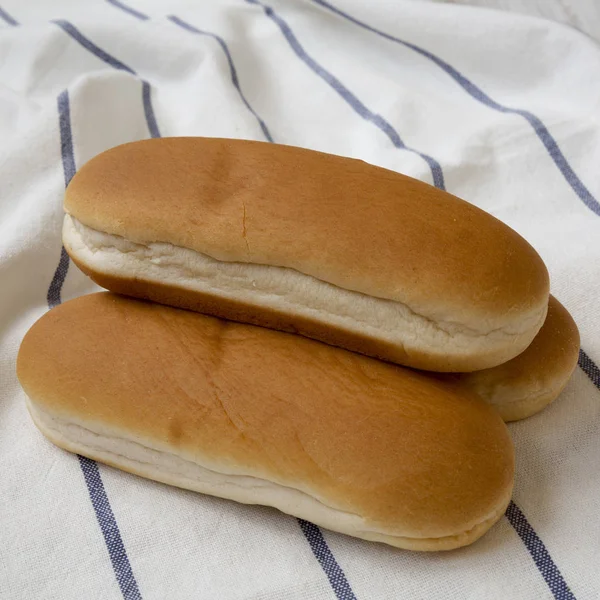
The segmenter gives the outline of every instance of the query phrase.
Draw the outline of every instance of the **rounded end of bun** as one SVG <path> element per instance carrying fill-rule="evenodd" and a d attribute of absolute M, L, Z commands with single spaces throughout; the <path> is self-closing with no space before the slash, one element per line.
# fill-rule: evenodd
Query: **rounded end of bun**
<path fill-rule="evenodd" d="M 499 412 L 505 421 L 515 421 L 534 415 L 556 399 L 566 385 L 577 365 L 580 346 L 580 338 L 577 326 L 569 312 L 555 297 L 551 296 L 549 301 L 547 317 L 537 336 L 525 351 L 511 360 L 496 367 L 459 376 L 460 381 L 495 407 Z"/>

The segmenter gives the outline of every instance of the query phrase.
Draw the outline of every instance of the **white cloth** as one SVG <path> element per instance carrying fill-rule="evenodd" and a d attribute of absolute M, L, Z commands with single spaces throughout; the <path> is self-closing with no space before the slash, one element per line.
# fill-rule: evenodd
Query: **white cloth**
<path fill-rule="evenodd" d="M 62 599 L 334 599 L 599 599 L 600 595 L 600 373 L 600 296 L 600 48 L 581 34 L 550 22 L 480 9 L 393 0 L 330 0 L 360 24 L 313 0 L 264 0 L 275 12 L 244 0 L 164 1 L 131 0 L 129 13 L 116 1 L 0 0 L 0 401 L 0 599 Z M 15 356 L 26 329 L 48 309 L 48 290 L 54 278 L 51 302 L 90 292 L 96 288 L 71 264 L 63 285 L 59 269 L 62 201 L 66 175 L 99 152 L 122 142 L 148 137 L 153 132 L 168 136 L 215 136 L 266 139 L 356 157 L 440 184 L 507 222 L 533 244 L 548 264 L 554 293 L 574 315 L 582 333 L 582 362 L 561 398 L 540 415 L 510 426 L 517 450 L 517 479 L 511 518 L 505 518 L 474 546 L 444 554 L 414 554 L 316 529 L 270 509 L 240 505 L 171 488 L 77 458 L 50 445 L 31 424 L 15 374 Z M 206 34 L 194 32 L 167 18 L 171 13 Z M 380 35 L 379 31 L 417 46 L 412 47 Z"/>

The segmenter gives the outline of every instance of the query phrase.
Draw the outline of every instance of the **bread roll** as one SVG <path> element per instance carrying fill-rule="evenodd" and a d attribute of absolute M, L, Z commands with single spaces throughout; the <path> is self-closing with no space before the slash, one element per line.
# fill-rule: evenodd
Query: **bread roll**
<path fill-rule="evenodd" d="M 577 365 L 580 345 L 580 341 L 578 329 L 572 317 L 557 299 L 551 296 L 546 321 L 532 343 L 522 354 L 508 362 L 493 368 L 456 376 L 460 383 L 478 394 L 498 410 L 505 421 L 513 421 L 526 418 L 540 411 L 557 397 L 565 387 Z"/>
<path fill-rule="evenodd" d="M 64 246 L 74 262 L 100 285 L 113 291 L 231 319 L 294 332 L 400 364 L 428 370 L 460 372 L 488 368 L 512 359 L 528 346 L 545 320 L 549 290 L 548 272 L 539 256 L 518 234 L 486 212 L 422 182 L 360 161 L 297 148 L 250 141 L 197 138 L 150 139 L 119 146 L 92 159 L 73 177 L 65 196 Z"/>
<path fill-rule="evenodd" d="M 513 447 L 505 424 L 494 410 L 474 394 L 410 370 L 339 349 L 306 338 L 105 293 L 74 299 L 48 312 L 29 330 L 19 350 L 17 372 L 28 398 L 30 412 L 39 429 L 58 446 L 142 476 L 176 486 L 245 503 L 267 505 L 338 532 L 413 550 L 444 550 L 466 545 L 477 539 L 502 516 L 512 494 L 514 461 Z"/>

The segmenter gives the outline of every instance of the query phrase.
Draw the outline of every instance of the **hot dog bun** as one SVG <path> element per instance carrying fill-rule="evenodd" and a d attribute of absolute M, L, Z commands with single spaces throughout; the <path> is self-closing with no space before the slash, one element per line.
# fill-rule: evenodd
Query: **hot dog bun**
<path fill-rule="evenodd" d="M 577 365 L 580 345 L 579 331 L 569 312 L 555 297 L 551 296 L 546 320 L 542 328 L 530 346 L 520 355 L 506 363 L 493 368 L 456 376 L 460 383 L 478 394 L 497 409 L 505 421 L 513 421 L 523 419 L 536 414 L 557 398 L 566 385 Z"/>
<path fill-rule="evenodd" d="M 502 516 L 512 494 L 514 462 L 513 448 L 506 426 L 494 409 L 470 392 L 404 368 L 382 362 L 298 336 L 105 293 L 74 299 L 48 312 L 28 332 L 18 353 L 17 374 L 29 400 L 30 413 L 40 430 L 60 447 L 157 481 L 245 503 L 268 505 L 342 533 L 414 550 L 444 550 L 466 545 L 477 539 Z"/>
<path fill-rule="evenodd" d="M 433 371 L 471 371 L 495 366 L 520 354 L 532 341 L 545 319 L 549 290 L 548 272 L 536 251 L 513 230 L 480 209 L 422 182 L 360 161 L 297 148 L 250 141 L 200 138 L 166 138 L 129 143 L 104 152 L 84 165 L 69 184 L 65 199 L 64 245 L 74 262 L 100 285 L 110 290 L 236 320 L 294 332 L 400 364 Z"/>

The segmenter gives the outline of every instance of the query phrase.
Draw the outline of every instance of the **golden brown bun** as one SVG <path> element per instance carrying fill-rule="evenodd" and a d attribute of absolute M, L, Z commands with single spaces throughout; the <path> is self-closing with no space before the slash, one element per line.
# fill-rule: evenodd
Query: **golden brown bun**
<path fill-rule="evenodd" d="M 87 248 L 74 226 L 64 244 L 68 252 L 96 281 L 124 280 L 130 294 L 161 300 L 152 285 L 180 286 L 183 292 L 198 293 L 200 310 L 218 302 L 226 292 L 212 281 L 210 291 L 192 289 L 199 276 L 186 283 L 182 272 L 203 256 L 228 264 L 260 266 L 269 271 L 264 277 L 281 283 L 268 297 L 289 296 L 289 279 L 302 275 L 306 281 L 294 283 L 295 300 L 279 307 L 270 325 L 320 338 L 318 330 L 341 330 L 349 348 L 367 353 L 369 345 L 381 347 L 378 357 L 418 368 L 445 371 L 468 371 L 493 366 L 514 357 L 527 347 L 543 323 L 549 292 L 548 272 L 535 250 L 513 230 L 480 209 L 420 181 L 355 160 L 292 147 L 249 141 L 200 138 L 165 138 L 129 143 L 102 153 L 83 166 L 70 183 L 65 198 L 65 210 L 80 226 L 108 235 L 97 247 Z M 387 316 L 368 321 L 378 308 L 365 308 L 348 328 L 327 314 L 337 298 L 336 291 L 354 295 L 338 299 L 345 319 L 352 319 L 361 296 L 380 301 L 382 310 L 392 302 L 403 312 L 397 319 Z M 247 299 L 235 295 L 235 280 L 226 299 L 241 304 L 252 322 L 266 322 L 274 307 L 258 297 L 260 287 Z M 136 254 L 128 249 L 119 255 L 112 246 L 116 236 L 141 245 L 144 263 L 127 263 Z M 187 250 L 175 273 L 159 268 L 181 249 Z M 385 332 L 399 327 L 398 339 L 386 344 Z M 314 297 L 329 296 L 324 308 L 314 306 Z M 330 285 L 325 291 L 316 289 L 323 283 Z M 315 327 L 301 327 L 309 319 Z"/>
<path fill-rule="evenodd" d="M 540 411 L 557 397 L 566 385 L 577 365 L 580 345 L 579 331 L 571 315 L 555 297 L 551 296 L 546 320 L 542 328 L 532 343 L 525 352 L 508 362 L 493 368 L 471 373 L 458 375 L 458 380 L 490 403 L 498 410 L 505 421 L 513 421 L 523 419 Z"/>
<path fill-rule="evenodd" d="M 472 393 L 421 374 L 297 336 L 103 293 L 75 299 L 50 311 L 34 325 L 23 340 L 17 362 L 18 377 L 30 400 L 30 411 L 41 430 L 59 446 L 159 481 L 239 501 L 270 505 L 336 531 L 405 548 L 420 550 L 450 549 L 473 542 L 501 517 L 512 493 L 514 461 L 512 444 L 506 427 L 496 411 Z"/>

